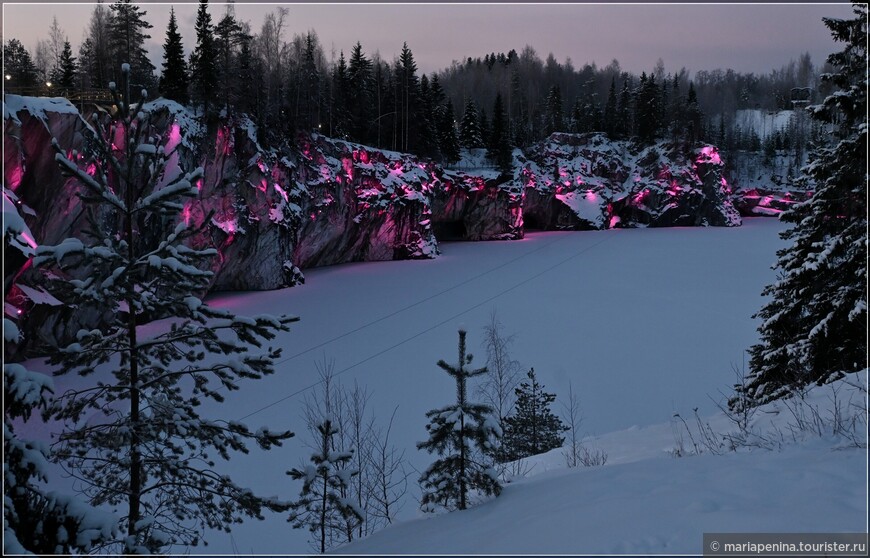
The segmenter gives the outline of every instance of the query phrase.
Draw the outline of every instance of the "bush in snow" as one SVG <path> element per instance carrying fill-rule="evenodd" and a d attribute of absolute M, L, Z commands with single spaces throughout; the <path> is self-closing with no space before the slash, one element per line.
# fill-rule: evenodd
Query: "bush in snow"
<path fill-rule="evenodd" d="M 795 225 L 780 235 L 791 244 L 778 252 L 779 279 L 763 291 L 770 299 L 757 315 L 763 320 L 759 330 L 761 341 L 750 349 L 750 376 L 745 386 L 737 386 L 738 395 L 729 402 L 733 409 L 747 403 L 755 405 L 786 396 L 812 383 L 823 384 L 864 369 L 867 364 L 867 124 L 866 120 L 867 102 L 867 5 L 855 3 L 856 18 L 849 20 L 824 19 L 835 40 L 847 43 L 844 51 L 828 56 L 835 72 L 821 78 L 839 88 L 820 105 L 809 108 L 813 117 L 832 128 L 831 146 L 816 149 L 802 179 L 817 188 L 815 195 L 782 214 L 781 220 Z"/>
<path fill-rule="evenodd" d="M 215 456 L 228 459 L 232 451 L 246 452 L 251 441 L 267 450 L 293 435 L 287 431 L 253 430 L 238 422 L 202 419 L 197 408 L 204 399 L 223 401 L 221 390 L 237 391 L 239 379 L 258 379 L 273 372 L 280 349 L 258 349 L 296 318 L 271 316 L 243 317 L 207 306 L 196 295 L 206 290 L 212 273 L 203 270 L 216 251 L 191 249 L 182 242 L 194 234 L 182 220 L 173 227 L 186 199 L 195 195 L 202 168 L 189 172 L 166 167 L 170 154 L 141 109 L 146 93 L 134 108 L 129 102 L 129 93 L 119 97 L 113 87 L 118 114 L 108 123 L 94 119 L 95 128 L 87 133 L 85 169 L 57 149 L 56 159 L 64 172 L 78 180 L 88 213 L 88 239 L 69 238 L 56 246 L 40 246 L 33 263 L 51 270 L 48 288 L 69 307 L 100 307 L 114 312 L 114 320 L 99 329 L 78 331 L 76 342 L 57 348 L 51 359 L 59 374 L 78 374 L 84 378 L 56 398 L 50 415 L 64 427 L 52 450 L 92 504 L 120 508 L 125 536 L 116 543 L 124 553 L 155 553 L 176 545 L 197 545 L 205 528 L 227 529 L 243 517 L 262 518 L 263 510 L 284 511 L 288 504 L 257 496 L 215 470 Z M 147 242 L 147 236 L 160 236 L 156 243 Z M 151 320 L 169 317 L 164 323 Z"/>
<path fill-rule="evenodd" d="M 349 496 L 351 479 L 358 475 L 358 471 L 346 466 L 353 458 L 353 451 L 333 451 L 333 438 L 340 432 L 328 418 L 317 426 L 319 446 L 310 459 L 312 463 L 300 469 L 294 468 L 286 473 L 294 479 L 303 481 L 300 499 L 290 505 L 291 513 L 287 520 L 296 528 L 306 527 L 319 538 L 316 546 L 320 553 L 325 553 L 335 534 L 343 532 L 350 526 L 351 533 L 363 519 L 362 513 Z"/>
<path fill-rule="evenodd" d="M 489 406 L 467 401 L 467 379 L 486 373 L 486 368 L 471 370 L 465 369 L 472 361 L 472 354 L 466 355 L 466 331 L 459 329 L 459 360 L 455 366 L 441 360 L 436 364 L 456 380 L 457 388 L 457 400 L 455 404 L 427 412 L 430 421 L 426 428 L 429 434 L 429 440 L 417 444 L 418 449 L 424 449 L 431 453 L 438 453 L 440 458 L 428 467 L 419 480 L 423 491 L 421 507 L 424 511 L 434 511 L 438 506 L 450 510 L 467 508 L 469 491 L 475 490 L 487 495 L 499 495 L 501 488 L 495 470 L 484 466 L 480 459 L 482 454 L 493 451 L 497 446 L 501 431 Z"/>

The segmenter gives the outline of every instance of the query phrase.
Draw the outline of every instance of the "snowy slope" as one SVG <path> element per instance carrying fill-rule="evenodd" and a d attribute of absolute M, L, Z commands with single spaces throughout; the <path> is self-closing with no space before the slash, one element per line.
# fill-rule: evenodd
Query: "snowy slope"
<path fill-rule="evenodd" d="M 701 554 L 702 535 L 706 532 L 860 532 L 866 529 L 866 450 L 852 449 L 833 452 L 829 440 L 820 440 L 775 452 L 733 453 L 720 456 L 706 455 L 676 459 L 661 454 L 637 462 L 592 468 L 564 469 L 525 479 L 507 486 L 500 497 L 466 511 L 400 523 L 336 551 L 351 554 L 429 553 L 443 554 L 534 553 L 597 554 Z"/>
<path fill-rule="evenodd" d="M 340 380 L 350 386 L 355 379 L 372 391 L 371 407 L 382 426 L 397 407 L 392 439 L 419 472 L 430 460 L 413 446 L 425 437 L 425 412 L 454 398 L 455 385 L 434 363 L 455 353 L 457 327 L 463 322 L 469 330 L 469 344 L 481 365 L 481 329 L 495 308 L 508 333 L 517 333 L 514 355 L 527 367 L 534 366 L 541 382 L 563 398 L 571 380 L 581 399 L 585 433 L 593 436 L 620 431 L 625 442 L 606 447 L 611 457 L 606 469 L 581 471 L 601 481 L 626 482 L 630 476 L 650 468 L 650 475 L 666 475 L 666 467 L 685 467 L 686 475 L 702 483 L 706 457 L 672 461 L 663 451 L 674 444 L 661 429 L 675 411 L 689 415 L 695 406 L 704 417 L 716 411 L 707 394 L 716 396 L 733 382 L 731 364 L 742 362 L 742 352 L 757 339 L 751 316 L 761 304 L 760 290 L 775 277 L 769 268 L 781 243 L 777 234 L 784 226 L 774 219 L 749 219 L 739 228 L 622 229 L 581 233 L 535 233 L 510 243 L 444 243 L 438 259 L 349 264 L 309 270 L 304 286 L 268 292 L 216 293 L 210 302 L 247 314 L 287 312 L 303 318 L 277 340 L 285 350 L 276 375 L 261 381 L 244 383 L 223 405 L 204 405 L 203 415 L 243 420 L 251 426 L 289 427 L 298 434 L 279 450 L 234 457 L 217 468 L 262 494 L 296 498 L 300 487 L 283 473 L 306 459 L 307 454 L 301 400 L 317 379 L 315 361 L 333 357 Z M 208 552 L 303 553 L 309 550 L 307 532 L 292 529 L 280 514 L 260 522 L 247 520 L 230 534 L 208 532 Z M 414 471 L 400 517 L 418 518 L 416 477 Z M 761 485 L 775 470 L 775 464 L 747 464 L 744 474 L 757 474 Z M 629 463 L 650 458 L 649 448 L 638 442 L 657 430 L 653 459 L 644 465 Z M 46 436 L 38 425 L 27 425 L 21 436 Z M 520 482 L 505 493 L 507 503 L 523 490 Z M 76 379 L 55 378 L 59 389 Z"/>

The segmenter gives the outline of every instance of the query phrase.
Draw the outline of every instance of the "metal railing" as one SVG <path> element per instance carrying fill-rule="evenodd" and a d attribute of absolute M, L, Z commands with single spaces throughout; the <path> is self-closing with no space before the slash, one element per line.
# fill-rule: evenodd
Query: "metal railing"
<path fill-rule="evenodd" d="M 107 89 L 68 90 L 54 86 L 44 86 L 26 87 L 6 87 L 4 91 L 6 93 L 25 96 L 44 97 L 63 97 L 74 103 L 111 103 L 113 99 L 111 91 Z"/>

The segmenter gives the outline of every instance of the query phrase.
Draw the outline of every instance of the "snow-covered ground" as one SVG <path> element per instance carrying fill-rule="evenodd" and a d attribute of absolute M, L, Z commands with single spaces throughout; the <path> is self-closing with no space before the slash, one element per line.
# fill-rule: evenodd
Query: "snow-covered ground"
<path fill-rule="evenodd" d="M 743 351 L 757 339 L 752 314 L 761 306 L 760 290 L 774 279 L 773 264 L 783 224 L 759 217 L 734 228 L 620 229 L 594 232 L 530 233 L 523 241 L 441 244 L 443 254 L 435 260 L 362 263 L 307 270 L 305 286 L 269 292 L 217 293 L 210 302 L 245 314 L 290 312 L 302 318 L 277 340 L 285 351 L 275 376 L 244 384 L 223 405 L 206 405 L 202 415 L 243 420 L 252 427 L 291 428 L 298 434 L 281 449 L 236 457 L 219 468 L 261 494 L 297 498 L 301 486 L 284 474 L 308 457 L 301 405 L 307 389 L 317 382 L 316 360 L 333 359 L 340 382 L 364 384 L 372 394 L 370 406 L 382 426 L 396 409 L 391 441 L 405 451 L 412 467 L 421 472 L 432 459 L 414 448 L 425 436 L 425 411 L 450 403 L 456 386 L 434 363 L 456 357 L 456 329 L 463 323 L 482 366 L 481 330 L 495 309 L 507 332 L 517 334 L 513 356 L 536 371 L 540 381 L 563 400 L 570 380 L 582 399 L 583 431 L 610 455 L 606 467 L 564 471 L 558 451 L 531 462 L 533 477 L 510 484 L 501 498 L 464 513 L 419 520 L 415 471 L 400 516 L 407 520 L 348 549 L 353 552 L 699 552 L 702 530 L 798 531 L 816 528 L 820 519 L 849 519 L 844 529 L 858 530 L 866 519 L 865 453 L 849 450 L 831 452 L 824 444 L 810 443 L 773 453 L 671 458 L 665 451 L 674 447 L 672 414 L 711 416 L 718 412 L 713 401 L 734 382 L 732 365 L 742 365 Z M 292 529 L 281 515 L 236 526 L 231 535 L 207 532 L 208 552 L 255 553 L 306 553 L 309 532 Z"/>
<path fill-rule="evenodd" d="M 466 511 L 400 523 L 337 550 L 341 553 L 362 554 L 513 554 L 702 554 L 702 533 L 731 532 L 865 532 L 867 525 L 867 453 L 840 439 L 818 437 L 797 431 L 805 437 L 794 442 L 788 424 L 795 424 L 785 404 L 779 402 L 764 411 L 779 411 L 774 421 L 784 434 L 786 443 L 772 451 L 762 450 L 673 458 L 674 439 L 673 427 L 667 423 L 608 434 L 588 443 L 616 458 L 602 467 L 567 469 L 560 449 L 527 461 L 528 476 L 506 486 L 501 496 Z M 823 419 L 830 408 L 831 387 L 816 388 L 806 404 L 822 410 Z M 734 428 L 721 413 L 710 420 L 711 427 L 723 433 Z M 853 394 L 853 403 L 864 402 L 865 393 L 840 384 L 838 395 Z M 534 474 L 549 467 L 557 469 Z"/>

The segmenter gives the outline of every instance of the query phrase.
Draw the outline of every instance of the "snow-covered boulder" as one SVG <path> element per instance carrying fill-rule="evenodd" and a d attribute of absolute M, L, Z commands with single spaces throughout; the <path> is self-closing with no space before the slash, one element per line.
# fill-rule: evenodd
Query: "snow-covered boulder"
<path fill-rule="evenodd" d="M 600 133 L 582 134 L 555 133 L 544 141 L 528 148 L 516 160 L 514 180 L 525 189 L 523 209 L 525 225 L 531 228 L 576 230 L 644 226 L 736 226 L 740 224 L 740 217 L 732 202 L 730 189 L 722 174 L 722 160 L 714 145 L 691 149 L 663 142 L 641 148 L 627 141 L 615 141 Z"/>

